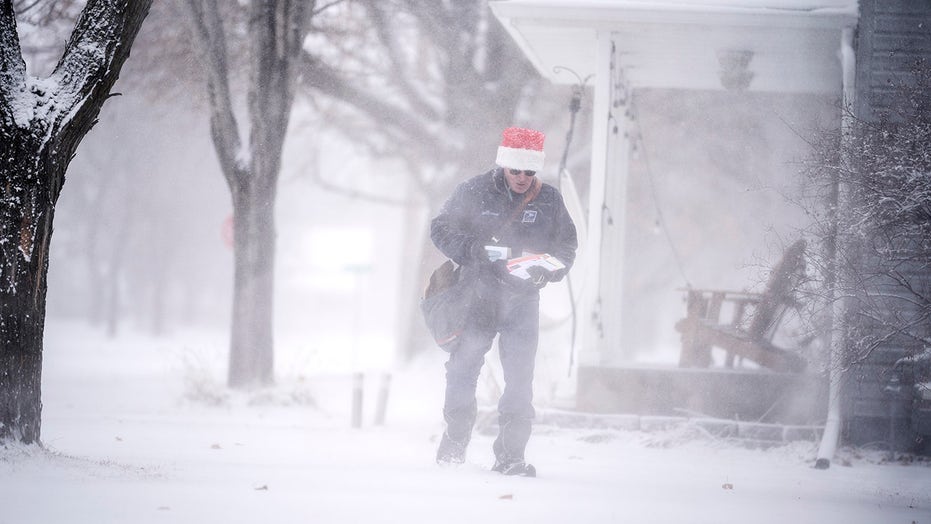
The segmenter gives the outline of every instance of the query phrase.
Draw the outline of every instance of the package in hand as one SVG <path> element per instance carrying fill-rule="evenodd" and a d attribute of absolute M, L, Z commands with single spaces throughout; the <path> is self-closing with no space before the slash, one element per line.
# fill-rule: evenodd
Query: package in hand
<path fill-rule="evenodd" d="M 528 270 L 533 267 L 540 267 L 549 272 L 557 271 L 565 268 L 564 264 L 554 256 L 547 254 L 532 254 L 508 260 L 507 267 L 510 274 L 525 280 L 531 278 L 531 274 Z"/>

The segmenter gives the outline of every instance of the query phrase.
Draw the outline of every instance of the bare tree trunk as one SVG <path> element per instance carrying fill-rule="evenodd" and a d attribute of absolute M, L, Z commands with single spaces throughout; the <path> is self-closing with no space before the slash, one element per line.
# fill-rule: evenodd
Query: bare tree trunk
<path fill-rule="evenodd" d="M 169 277 L 170 269 L 168 256 L 162 259 L 157 261 L 152 270 L 152 280 L 150 283 L 149 310 L 146 315 L 150 318 L 149 323 L 150 332 L 155 336 L 160 336 L 166 333 L 167 314 L 166 309 L 166 296 L 170 291 L 169 285 L 170 283 Z"/>
<path fill-rule="evenodd" d="M 42 345 L 46 302 L 46 277 L 48 265 L 47 258 L 54 206 L 38 195 L 48 188 L 30 187 L 30 179 L 35 177 L 31 167 L 39 164 L 35 146 L 27 136 L 25 140 L 15 140 L 5 143 L 14 145 L 2 161 L 5 186 L 3 191 L 2 238 L 13 240 L 0 244 L 3 262 L 0 271 L 0 335 L 3 347 L 0 357 L 0 440 L 12 437 L 26 443 L 38 442 L 40 437 Z"/>
<path fill-rule="evenodd" d="M 429 233 L 429 226 L 424 223 L 422 210 L 411 210 L 405 214 L 405 258 L 419 262 L 401 272 L 401 292 L 399 312 L 399 321 L 401 325 L 399 344 L 399 355 L 406 360 L 410 360 L 426 348 L 434 347 L 435 343 L 426 328 L 419 307 L 420 300 L 431 272 L 444 260 L 443 254 L 432 244 Z M 426 212 L 428 222 L 437 212 L 432 205 Z"/>
<path fill-rule="evenodd" d="M 406 359 L 416 354 L 419 347 L 428 343 L 429 338 L 418 311 L 420 299 L 426 282 L 425 277 L 421 277 L 425 272 L 424 267 L 400 271 L 400 291 L 398 313 L 398 321 L 400 325 L 398 343 L 398 355 Z M 426 235 L 420 209 L 409 206 L 404 212 L 404 247 L 403 256 L 405 260 L 420 261 L 420 266 L 435 267 L 424 260 Z"/>
<path fill-rule="evenodd" d="M 205 68 L 211 109 L 211 132 L 219 161 L 232 195 L 234 215 L 234 288 L 228 385 L 235 388 L 261 387 L 273 383 L 273 359 L 272 314 L 275 241 L 274 206 L 283 145 L 289 120 L 307 13 L 313 12 L 315 2 L 303 0 L 257 0 L 251 4 L 248 29 L 251 74 L 248 95 L 250 134 L 244 148 L 233 109 L 230 83 L 228 50 L 216 0 L 181 0 L 191 16 L 192 33 Z"/>
<path fill-rule="evenodd" d="M 123 215 L 115 232 L 112 233 L 115 240 L 112 244 L 108 256 L 109 262 L 106 269 L 108 275 L 102 283 L 100 290 L 103 295 L 104 307 L 104 317 L 107 335 L 112 338 L 116 336 L 119 330 L 122 312 L 121 294 L 124 275 L 124 262 L 127 250 L 127 245 L 130 241 L 130 225 L 133 220 L 133 212 L 127 207 L 122 211 Z M 94 264 L 94 260 L 88 263 Z"/>
<path fill-rule="evenodd" d="M 269 195 L 270 189 L 247 187 L 234 194 L 234 245 L 235 253 L 233 313 L 228 380 L 230 387 L 244 388 L 267 385 L 273 382 L 273 309 L 275 234 L 273 197 Z"/>
<path fill-rule="evenodd" d="M 13 439 L 28 443 L 39 442 L 41 431 L 41 372 L 47 284 L 48 254 L 55 206 L 63 184 L 66 169 L 79 143 L 92 126 L 118 75 L 140 26 L 148 11 L 151 0 L 89 1 L 83 10 L 60 61 L 47 81 L 37 82 L 27 77 L 19 43 L 11 0 L 0 0 L 0 142 L 6 148 L 0 162 L 0 287 L 0 440 Z"/>

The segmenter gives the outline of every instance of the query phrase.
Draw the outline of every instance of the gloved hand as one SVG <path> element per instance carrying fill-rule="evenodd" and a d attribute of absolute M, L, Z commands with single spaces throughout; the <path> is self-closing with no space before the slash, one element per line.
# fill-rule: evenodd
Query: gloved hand
<path fill-rule="evenodd" d="M 488 253 L 485 247 L 486 242 L 476 238 L 471 244 L 469 250 L 469 255 L 470 259 L 482 264 L 490 263 L 491 261 L 489 258 Z"/>
<path fill-rule="evenodd" d="M 527 271 L 530 276 L 530 278 L 526 281 L 536 289 L 542 289 L 549 281 L 550 275 L 548 271 L 541 267 L 537 266 L 529 267 Z"/>
<path fill-rule="evenodd" d="M 500 259 L 489 263 L 493 266 L 492 267 L 494 272 L 499 278 L 508 278 L 506 279 L 516 278 L 511 275 L 507 267 L 507 261 Z"/>

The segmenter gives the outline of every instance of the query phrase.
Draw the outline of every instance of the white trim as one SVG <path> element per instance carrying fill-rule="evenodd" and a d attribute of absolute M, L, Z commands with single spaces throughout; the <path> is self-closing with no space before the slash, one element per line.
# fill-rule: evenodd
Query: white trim
<path fill-rule="evenodd" d="M 610 62 L 612 44 L 611 33 L 601 31 L 598 35 L 597 48 L 598 63 L 597 80 L 594 84 L 592 144 L 590 170 L 588 225 L 588 239 L 585 256 L 585 284 L 579 306 L 579 324 L 576 345 L 579 351 L 579 365 L 597 365 L 601 363 L 602 356 L 600 352 L 602 338 L 599 302 L 601 259 L 603 212 L 605 201 L 605 184 L 607 173 L 607 137 L 610 123 L 608 117 L 610 110 L 609 90 Z"/>
<path fill-rule="evenodd" d="M 541 171 L 544 165 L 545 155 L 543 151 L 528 149 L 499 146 L 497 151 L 496 162 L 497 166 L 520 170 L 524 170 Z"/>
<path fill-rule="evenodd" d="M 852 1 L 837 5 L 815 8 L 804 6 L 793 8 L 774 6 L 722 4 L 715 5 L 711 2 L 700 4 L 681 2 L 672 2 L 616 0 L 612 1 L 546 0 L 508 0 L 489 2 L 490 7 L 498 18 L 519 19 L 521 24 L 550 23 L 557 21 L 560 27 L 575 26 L 602 29 L 617 29 L 617 24 L 644 23 L 675 24 L 696 24 L 712 26 L 746 26 L 828 28 L 840 29 L 855 26 L 858 16 L 857 2 Z"/>
<path fill-rule="evenodd" d="M 837 33 L 844 29 L 856 27 L 858 17 L 856 0 L 499 0 L 489 2 L 491 9 L 539 73 L 555 84 L 572 84 L 597 72 L 596 52 L 598 33 L 617 32 L 621 61 L 628 69 L 628 79 L 634 88 L 723 89 L 718 74 L 720 67 L 717 53 L 722 50 L 747 50 L 755 53 L 751 69 L 756 74 L 749 90 L 794 93 L 837 93 L 840 66 L 833 60 Z"/>

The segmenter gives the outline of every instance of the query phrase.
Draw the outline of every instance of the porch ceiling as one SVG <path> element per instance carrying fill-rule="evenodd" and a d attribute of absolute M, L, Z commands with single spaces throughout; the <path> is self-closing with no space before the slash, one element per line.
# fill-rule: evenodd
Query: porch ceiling
<path fill-rule="evenodd" d="M 632 86 L 692 89 L 722 89 L 726 85 L 761 91 L 790 92 L 839 92 L 841 88 L 841 63 L 838 55 L 843 29 L 856 26 L 857 19 L 857 0 L 654 0 L 649 2 L 625 0 L 508 0 L 490 2 L 492 10 L 542 75 L 555 83 L 576 83 L 574 75 L 559 71 L 559 67 L 568 67 L 584 78 L 597 70 L 597 36 L 600 31 L 614 34 L 618 62 Z"/>

